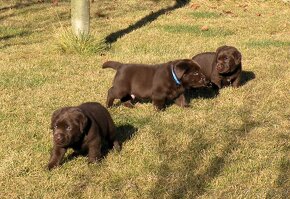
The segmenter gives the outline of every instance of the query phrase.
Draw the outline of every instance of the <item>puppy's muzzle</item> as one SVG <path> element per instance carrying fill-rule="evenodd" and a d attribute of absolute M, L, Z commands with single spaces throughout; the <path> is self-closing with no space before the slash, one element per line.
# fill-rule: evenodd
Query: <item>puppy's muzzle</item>
<path fill-rule="evenodd" d="M 204 75 L 200 80 L 199 83 L 205 85 L 206 86 L 210 86 L 208 85 L 212 83 L 207 79 L 206 78 Z"/>
<path fill-rule="evenodd" d="M 216 68 L 218 71 L 222 71 L 224 67 L 222 64 L 218 63 L 216 66 Z"/>
<path fill-rule="evenodd" d="M 61 145 L 65 144 L 66 140 L 66 138 L 64 134 L 60 132 L 56 131 L 53 136 L 54 141 L 56 144 Z"/>

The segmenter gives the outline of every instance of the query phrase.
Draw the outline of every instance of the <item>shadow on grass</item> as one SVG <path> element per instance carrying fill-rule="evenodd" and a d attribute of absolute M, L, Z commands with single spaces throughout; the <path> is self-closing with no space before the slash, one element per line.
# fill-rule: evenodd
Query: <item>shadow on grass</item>
<path fill-rule="evenodd" d="M 17 37 L 21 37 L 28 36 L 32 34 L 32 32 L 30 31 L 22 30 L 24 31 L 19 31 L 12 34 L 8 34 L 3 36 L 0 36 L 0 40 L 7 40 Z"/>
<path fill-rule="evenodd" d="M 137 131 L 139 129 L 129 124 L 123 124 L 125 125 L 121 125 L 117 127 L 117 139 L 122 143 L 123 143 L 131 139 L 131 138 Z"/>
<path fill-rule="evenodd" d="M 219 93 L 218 89 L 216 89 L 209 87 L 210 88 L 205 87 L 203 88 L 197 88 L 187 89 L 185 92 L 185 96 L 188 102 L 190 102 L 192 98 L 193 99 L 198 98 L 209 99 L 217 97 L 217 96 Z"/>
<path fill-rule="evenodd" d="M 206 193 L 208 185 L 218 176 L 222 173 L 225 167 L 225 162 L 240 145 L 240 140 L 249 134 L 259 123 L 250 120 L 251 116 L 251 109 L 243 110 L 240 112 L 243 124 L 237 128 L 232 127 L 229 131 L 226 138 L 227 140 L 224 146 L 221 150 L 221 153 L 214 155 L 209 159 L 208 163 L 202 164 L 201 161 L 203 158 L 204 151 L 208 150 L 211 146 L 210 140 L 206 140 L 201 133 L 199 138 L 193 140 L 187 149 L 184 150 L 185 154 L 181 157 L 177 155 L 177 157 L 169 157 L 170 161 L 164 161 L 159 168 L 157 176 L 158 180 L 154 188 L 150 191 L 150 195 L 155 196 L 159 195 L 161 196 L 165 194 L 170 198 L 196 198 L 202 196 Z M 178 167 L 169 166 L 175 161 Z M 168 154 L 161 151 L 162 155 L 160 156 L 168 156 Z M 173 150 L 170 154 L 174 154 Z"/>
<path fill-rule="evenodd" d="M 41 1 L 35 1 L 35 2 L 19 3 L 15 3 L 17 4 L 3 7 L 0 8 L 0 12 L 3 11 L 4 11 L 12 9 L 19 9 L 31 6 L 37 4 L 41 3 Z"/>
<path fill-rule="evenodd" d="M 248 82 L 256 78 L 255 74 L 251 71 L 242 71 L 241 76 L 241 86 L 245 85 Z"/>
<path fill-rule="evenodd" d="M 2 47 L 0 44 L 0 50 L 3 49 L 15 46 L 23 46 L 27 45 L 38 44 L 42 43 L 42 41 L 29 41 L 27 42 L 21 42 L 15 43 L 11 44 L 13 43 L 8 44 L 4 44 Z"/>
<path fill-rule="evenodd" d="M 43 11 L 43 9 L 47 8 L 44 6 L 37 6 L 33 7 L 34 4 L 33 4 L 29 7 L 23 7 L 23 9 L 15 11 L 11 14 L 4 16 L 0 17 L 0 21 L 4 20 L 11 17 L 17 17 L 15 16 L 19 17 L 20 15 L 24 15 L 32 13 L 35 13 L 39 11 Z M 28 20 L 27 22 L 29 22 Z"/>
<path fill-rule="evenodd" d="M 288 143 L 288 147 L 287 144 L 284 147 L 285 154 L 280 163 L 279 170 L 279 174 L 277 178 L 274 183 L 274 185 L 268 192 L 266 196 L 266 199 L 277 198 L 289 198 L 290 192 L 289 186 L 290 172 L 290 167 L 289 150 L 289 145 Z M 284 135 L 279 139 L 285 140 L 289 140 L 290 137 L 288 135 Z"/>
<path fill-rule="evenodd" d="M 185 93 L 186 98 L 189 103 L 191 99 L 198 98 L 202 98 L 206 99 L 215 98 L 219 93 L 219 92 L 218 88 L 212 87 L 206 88 L 199 88 L 186 90 Z M 254 73 L 251 71 L 242 71 L 241 76 L 240 86 L 243 86 L 256 77 Z"/>
<path fill-rule="evenodd" d="M 225 166 L 225 162 L 228 157 L 233 153 L 233 151 L 239 147 L 239 140 L 243 138 L 254 128 L 259 124 L 253 121 L 248 121 L 247 117 L 243 117 L 243 124 L 240 129 L 233 129 L 232 131 L 236 136 L 231 137 L 228 143 L 223 149 L 223 150 L 222 154 L 213 158 L 210 163 L 206 170 L 203 173 L 195 175 L 193 178 L 197 183 L 198 188 L 195 195 L 196 197 L 200 197 L 201 196 L 205 193 L 209 183 L 213 181 L 223 170 Z"/>
<path fill-rule="evenodd" d="M 126 28 L 113 33 L 112 33 L 105 38 L 105 40 L 107 44 L 111 44 L 115 42 L 120 38 L 131 32 L 144 26 L 155 20 L 160 16 L 165 14 L 169 12 L 182 7 L 189 3 L 189 0 L 176 0 L 176 2 L 173 6 L 161 9 L 146 16 L 141 19 L 134 24 L 133 24 Z"/>

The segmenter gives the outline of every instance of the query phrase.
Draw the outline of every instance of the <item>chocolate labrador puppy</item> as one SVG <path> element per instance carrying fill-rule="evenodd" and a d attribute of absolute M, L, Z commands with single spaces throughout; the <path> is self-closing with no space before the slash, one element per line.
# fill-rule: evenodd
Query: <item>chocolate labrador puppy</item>
<path fill-rule="evenodd" d="M 165 104 L 166 100 L 175 100 L 175 103 L 182 107 L 188 106 L 184 94 L 185 89 L 191 87 L 204 87 L 207 83 L 205 77 L 200 71 L 200 67 L 196 62 L 189 59 L 182 59 L 160 64 L 153 65 L 137 64 L 125 64 L 113 61 L 108 61 L 103 64 L 103 68 L 112 68 L 117 70 L 113 83 L 113 86 L 109 89 L 107 99 L 107 107 L 112 107 L 114 99 L 121 99 L 121 102 L 127 102 L 124 104 L 131 107 L 133 106 L 129 101 L 135 98 L 144 99 L 152 99 L 154 106 L 159 110 L 163 109 Z"/>
<path fill-rule="evenodd" d="M 235 47 L 229 46 L 221 46 L 214 52 L 207 52 L 195 55 L 192 59 L 198 63 L 201 67 L 201 71 L 205 74 L 206 78 L 211 81 L 214 85 L 218 87 L 218 89 L 228 86 L 238 87 L 240 84 L 241 73 L 242 69 L 241 58 L 242 58 L 241 54 Z"/>
<path fill-rule="evenodd" d="M 116 150 L 120 150 L 120 144 L 116 139 L 115 130 L 115 126 L 113 121 L 108 111 L 101 104 L 92 102 L 87 102 L 75 107 L 67 107 L 61 108 L 55 111 L 52 116 L 51 121 L 51 128 L 53 131 L 53 148 L 50 159 L 48 165 L 49 170 L 57 166 L 59 166 L 68 148 L 74 149 L 74 153 L 79 154 L 88 154 L 88 159 L 89 163 L 94 163 L 102 157 L 101 148 L 103 141 L 107 141 L 110 147 L 114 147 Z"/>

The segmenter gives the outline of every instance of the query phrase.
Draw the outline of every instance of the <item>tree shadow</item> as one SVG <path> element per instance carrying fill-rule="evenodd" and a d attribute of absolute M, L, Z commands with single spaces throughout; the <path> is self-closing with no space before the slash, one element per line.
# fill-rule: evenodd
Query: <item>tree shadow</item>
<path fill-rule="evenodd" d="M 22 9 L 17 11 L 15 11 L 13 13 L 0 17 L 0 21 L 13 17 L 17 16 L 19 17 L 21 15 L 25 15 L 29 13 L 35 13 L 39 11 L 41 11 L 47 7 L 45 6 L 36 6 L 34 7 L 32 6 L 38 4 L 36 3 L 32 4 L 29 4 L 31 5 L 24 7 L 26 6 L 20 7 L 24 9 Z M 26 10 L 26 7 L 30 7 L 28 8 Z"/>
<path fill-rule="evenodd" d="M 285 154 L 280 163 L 279 168 L 279 173 L 277 178 L 274 183 L 274 185 L 268 192 L 266 196 L 266 199 L 277 198 L 289 198 L 290 192 L 289 186 L 290 172 L 290 160 L 288 155 L 289 153 L 289 147 L 285 146 L 284 145 Z M 280 137 L 284 140 L 289 140 L 290 137 L 288 135 L 284 135 Z"/>
<path fill-rule="evenodd" d="M 150 14 L 144 17 L 138 21 L 126 28 L 112 33 L 105 38 L 105 42 L 108 44 L 111 44 L 115 42 L 120 38 L 131 32 L 144 26 L 150 23 L 155 20 L 160 16 L 165 14 L 169 12 L 182 7 L 189 3 L 189 0 L 176 0 L 176 3 L 172 6 L 158 10 L 158 11 L 150 13 Z"/>
<path fill-rule="evenodd" d="M 257 122 L 249 119 L 252 113 L 250 109 L 248 109 L 242 113 L 246 113 L 241 115 L 241 119 L 243 120 L 243 124 L 237 128 L 233 127 L 229 130 L 231 136 L 227 138 L 230 139 L 226 142 L 220 154 L 215 155 L 210 159 L 208 164 L 204 165 L 200 163 L 203 158 L 202 154 L 211 147 L 211 141 L 207 140 L 203 138 L 202 134 L 200 135 L 201 137 L 194 140 L 194 141 L 184 152 L 193 154 L 187 158 L 183 160 L 181 159 L 178 169 L 174 169 L 170 168 L 169 163 L 165 162 L 160 166 L 158 174 L 158 179 L 156 185 L 149 193 L 155 196 L 158 195 L 163 195 L 164 191 L 169 198 L 198 198 L 202 196 L 206 193 L 208 185 L 218 176 L 222 173 L 226 165 L 225 166 L 226 161 L 231 154 L 240 146 L 240 140 L 249 134 L 255 127 L 261 125 Z M 171 185 L 169 189 L 167 189 L 169 183 L 168 179 L 173 176 L 178 176 L 174 180 L 174 186 Z M 170 158 L 175 162 L 178 158 Z"/>
<path fill-rule="evenodd" d="M 164 157 L 171 156 L 167 158 L 170 161 L 163 161 L 159 167 L 157 173 L 158 178 L 157 181 L 149 193 L 150 198 L 162 198 L 166 192 L 167 198 L 189 198 L 185 196 L 190 185 L 191 190 L 196 184 L 196 182 L 190 183 L 188 182 L 192 182 L 191 175 L 192 171 L 199 166 L 199 162 L 202 160 L 203 152 L 210 148 L 210 142 L 201 135 L 197 135 L 197 137 L 190 141 L 191 144 L 185 149 L 182 151 L 182 155 L 175 154 L 174 151 L 167 151 L 166 147 L 166 143 L 162 143 L 162 141 L 158 144 L 161 146 L 160 153 Z M 170 182 L 169 178 L 172 178 L 172 175 L 179 176 L 179 178 L 175 178 L 174 182 Z M 179 169 L 177 170 L 172 169 L 171 164 L 177 164 Z M 168 188 L 168 183 L 175 183 L 171 184 Z M 163 146 L 166 149 L 162 149 Z"/>
<path fill-rule="evenodd" d="M 27 30 L 19 32 L 13 34 L 9 34 L 4 36 L 0 36 L 0 40 L 7 40 L 17 37 L 21 37 L 28 36 L 32 34 L 32 31 L 25 31 Z"/>
<path fill-rule="evenodd" d="M 3 49 L 8 48 L 14 46 L 23 46 L 28 45 L 35 44 L 39 43 L 38 44 L 42 43 L 42 41 L 34 41 L 32 42 L 21 42 L 10 44 L 4 44 L 2 47 L 0 44 L 0 50 Z"/>
<path fill-rule="evenodd" d="M 3 7 L 0 8 L 0 12 L 3 11 L 9 10 L 12 9 L 19 9 L 31 6 L 36 4 L 43 3 L 40 1 L 35 1 L 35 2 L 19 3 L 15 3 L 17 4 Z"/>

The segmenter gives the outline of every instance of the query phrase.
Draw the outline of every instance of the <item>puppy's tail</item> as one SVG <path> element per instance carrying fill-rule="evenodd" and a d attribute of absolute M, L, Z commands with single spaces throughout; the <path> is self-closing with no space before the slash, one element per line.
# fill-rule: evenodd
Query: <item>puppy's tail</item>
<path fill-rule="evenodd" d="M 102 68 L 111 68 L 117 70 L 122 66 L 122 63 L 114 61 L 105 61 L 107 62 L 103 63 Z"/>

